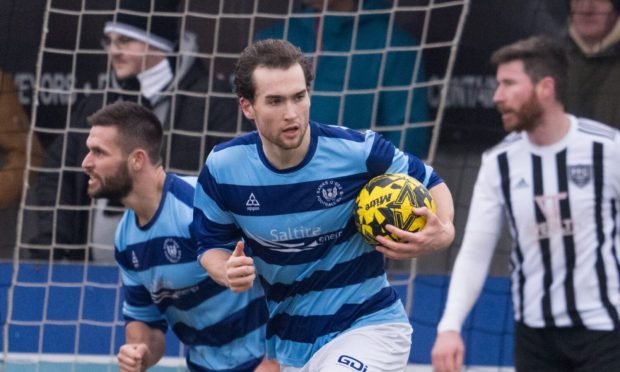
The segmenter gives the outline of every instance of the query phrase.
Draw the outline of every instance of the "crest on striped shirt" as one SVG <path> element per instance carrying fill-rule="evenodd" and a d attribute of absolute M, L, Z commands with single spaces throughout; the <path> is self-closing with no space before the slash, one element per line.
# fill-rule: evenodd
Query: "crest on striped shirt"
<path fill-rule="evenodd" d="M 583 164 L 581 165 L 568 165 L 568 171 L 570 180 L 578 187 L 583 187 L 587 185 L 590 181 L 592 176 L 592 166 L 587 164 Z"/>
<path fill-rule="evenodd" d="M 343 188 L 339 182 L 331 180 L 327 180 L 322 182 L 318 187 L 316 191 L 317 199 L 321 204 L 327 207 L 332 207 L 342 200 L 343 194 Z"/>
<path fill-rule="evenodd" d="M 179 261 L 181 257 L 181 251 L 180 247 L 174 239 L 168 238 L 164 241 L 163 249 L 164 247 L 164 252 L 166 257 L 170 262 L 175 263 L 179 262 Z"/>

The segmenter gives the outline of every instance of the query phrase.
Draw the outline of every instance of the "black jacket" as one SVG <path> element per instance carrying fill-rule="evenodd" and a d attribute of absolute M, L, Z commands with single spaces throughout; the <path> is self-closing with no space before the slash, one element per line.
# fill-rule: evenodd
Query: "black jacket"
<path fill-rule="evenodd" d="M 89 129 L 86 118 L 106 104 L 119 100 L 131 100 L 139 102 L 152 109 L 163 123 L 165 136 L 163 152 L 165 169 L 176 173 L 198 175 L 208 153 L 214 145 L 231 138 L 237 133 L 239 112 L 237 100 L 233 94 L 230 82 L 227 78 L 213 79 L 212 88 L 209 90 L 209 75 L 204 63 L 190 55 L 184 55 L 177 60 L 170 59 L 172 70 L 177 71 L 177 75 L 166 89 L 151 101 L 139 96 L 139 84 L 136 78 L 119 83 L 111 76 L 109 83 L 111 88 L 102 93 L 79 97 L 72 111 L 71 128 L 65 135 L 59 135 L 49 146 L 44 166 L 53 172 L 43 174 L 38 183 L 31 188 L 29 196 L 31 205 L 55 207 L 45 211 L 35 211 L 31 217 L 37 229 L 29 240 L 34 244 L 50 245 L 66 253 L 62 248 L 78 249 L 85 248 L 88 241 L 89 221 L 91 217 L 91 201 L 87 194 L 87 177 L 81 169 L 81 163 L 87 152 L 85 144 Z M 205 135 L 206 131 L 217 131 L 218 135 Z M 83 252 L 74 257 L 79 259 L 83 258 Z M 217 96 L 207 92 L 215 92 Z"/>

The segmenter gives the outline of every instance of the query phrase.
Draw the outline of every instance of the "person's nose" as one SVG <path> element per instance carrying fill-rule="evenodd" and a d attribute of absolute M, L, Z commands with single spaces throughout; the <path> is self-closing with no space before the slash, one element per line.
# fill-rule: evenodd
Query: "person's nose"
<path fill-rule="evenodd" d="M 497 86 L 494 93 L 493 97 L 493 101 L 495 104 L 499 103 L 503 101 L 505 97 L 503 91 L 500 86 Z"/>
<path fill-rule="evenodd" d="M 82 162 L 81 167 L 85 170 L 91 169 L 92 167 L 92 163 L 91 154 L 89 151 L 84 158 Z"/>
<path fill-rule="evenodd" d="M 286 103 L 285 108 L 285 117 L 288 119 L 293 119 L 297 117 L 297 107 L 296 103 L 290 100 L 289 99 Z"/>

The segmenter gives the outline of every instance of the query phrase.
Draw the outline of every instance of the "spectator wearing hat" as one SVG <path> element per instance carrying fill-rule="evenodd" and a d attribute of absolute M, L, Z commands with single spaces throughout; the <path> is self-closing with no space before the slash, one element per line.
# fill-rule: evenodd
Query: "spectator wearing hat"
<path fill-rule="evenodd" d="M 578 116 L 590 118 L 620 128 L 620 24 L 619 20 L 620 10 L 620 0 L 569 0 L 570 6 L 570 14 L 567 31 L 567 39 L 569 46 L 569 64 L 568 79 L 569 83 L 566 104 L 567 110 Z"/>
<path fill-rule="evenodd" d="M 159 0 L 141 1 L 121 0 L 117 13 L 104 25 L 102 44 L 107 53 L 111 71 L 104 94 L 91 94 L 79 98 L 72 111 L 72 128 L 87 128 L 86 118 L 105 105 L 118 100 L 135 101 L 152 110 L 164 126 L 166 138 L 162 154 L 166 168 L 174 172 L 186 175 L 197 174 L 206 156 L 214 145 L 233 136 L 237 126 L 237 100 L 206 96 L 210 90 L 209 73 L 205 66 L 196 56 L 198 49 L 196 34 L 185 32 L 179 38 L 179 3 L 175 0 Z M 86 133 L 68 132 L 64 159 L 62 137 L 51 147 L 48 160 L 53 167 L 64 165 L 61 177 L 56 181 L 39 183 L 33 195 L 40 200 L 36 205 L 57 205 L 57 215 L 55 228 L 49 216 L 39 215 L 38 231 L 33 243 L 52 244 L 55 258 L 84 259 L 85 244 L 95 243 L 100 256 L 106 256 L 105 260 L 113 261 L 111 246 L 115 228 L 121 216 L 121 205 L 111 205 L 105 200 L 98 200 L 94 211 L 92 238 L 88 239 L 88 211 L 75 210 L 75 206 L 87 206 L 91 204 L 86 192 L 87 180 L 79 170 L 81 160 L 87 152 L 85 145 Z M 214 79 L 210 91 L 233 92 L 228 79 Z M 222 136 L 203 136 L 207 130 L 226 134 Z M 47 252 L 34 253 L 38 258 L 47 258 Z M 58 183 L 60 187 L 60 200 L 56 200 Z M 76 172 L 66 168 L 75 166 Z"/>

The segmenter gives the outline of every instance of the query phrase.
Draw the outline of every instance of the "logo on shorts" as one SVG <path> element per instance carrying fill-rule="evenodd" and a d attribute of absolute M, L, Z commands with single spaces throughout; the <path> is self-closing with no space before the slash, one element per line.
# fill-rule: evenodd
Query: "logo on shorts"
<path fill-rule="evenodd" d="M 163 246 L 165 255 L 168 260 L 173 263 L 178 263 L 181 257 L 181 250 L 178 244 L 174 239 L 168 238 L 164 241 L 164 242 Z"/>
<path fill-rule="evenodd" d="M 368 366 L 363 363 L 360 361 L 352 357 L 345 355 L 341 355 L 338 359 L 338 364 L 341 364 L 347 366 L 352 369 L 356 371 L 365 372 L 368 370 Z"/>
<path fill-rule="evenodd" d="M 335 205 L 342 199 L 343 193 L 343 187 L 337 182 L 332 180 L 321 182 L 316 191 L 317 196 L 317 200 L 322 204 L 327 207 L 331 207 Z"/>
<path fill-rule="evenodd" d="M 592 165 L 572 165 L 568 166 L 568 170 L 571 181 L 578 187 L 583 187 L 590 182 L 592 171 Z"/>

